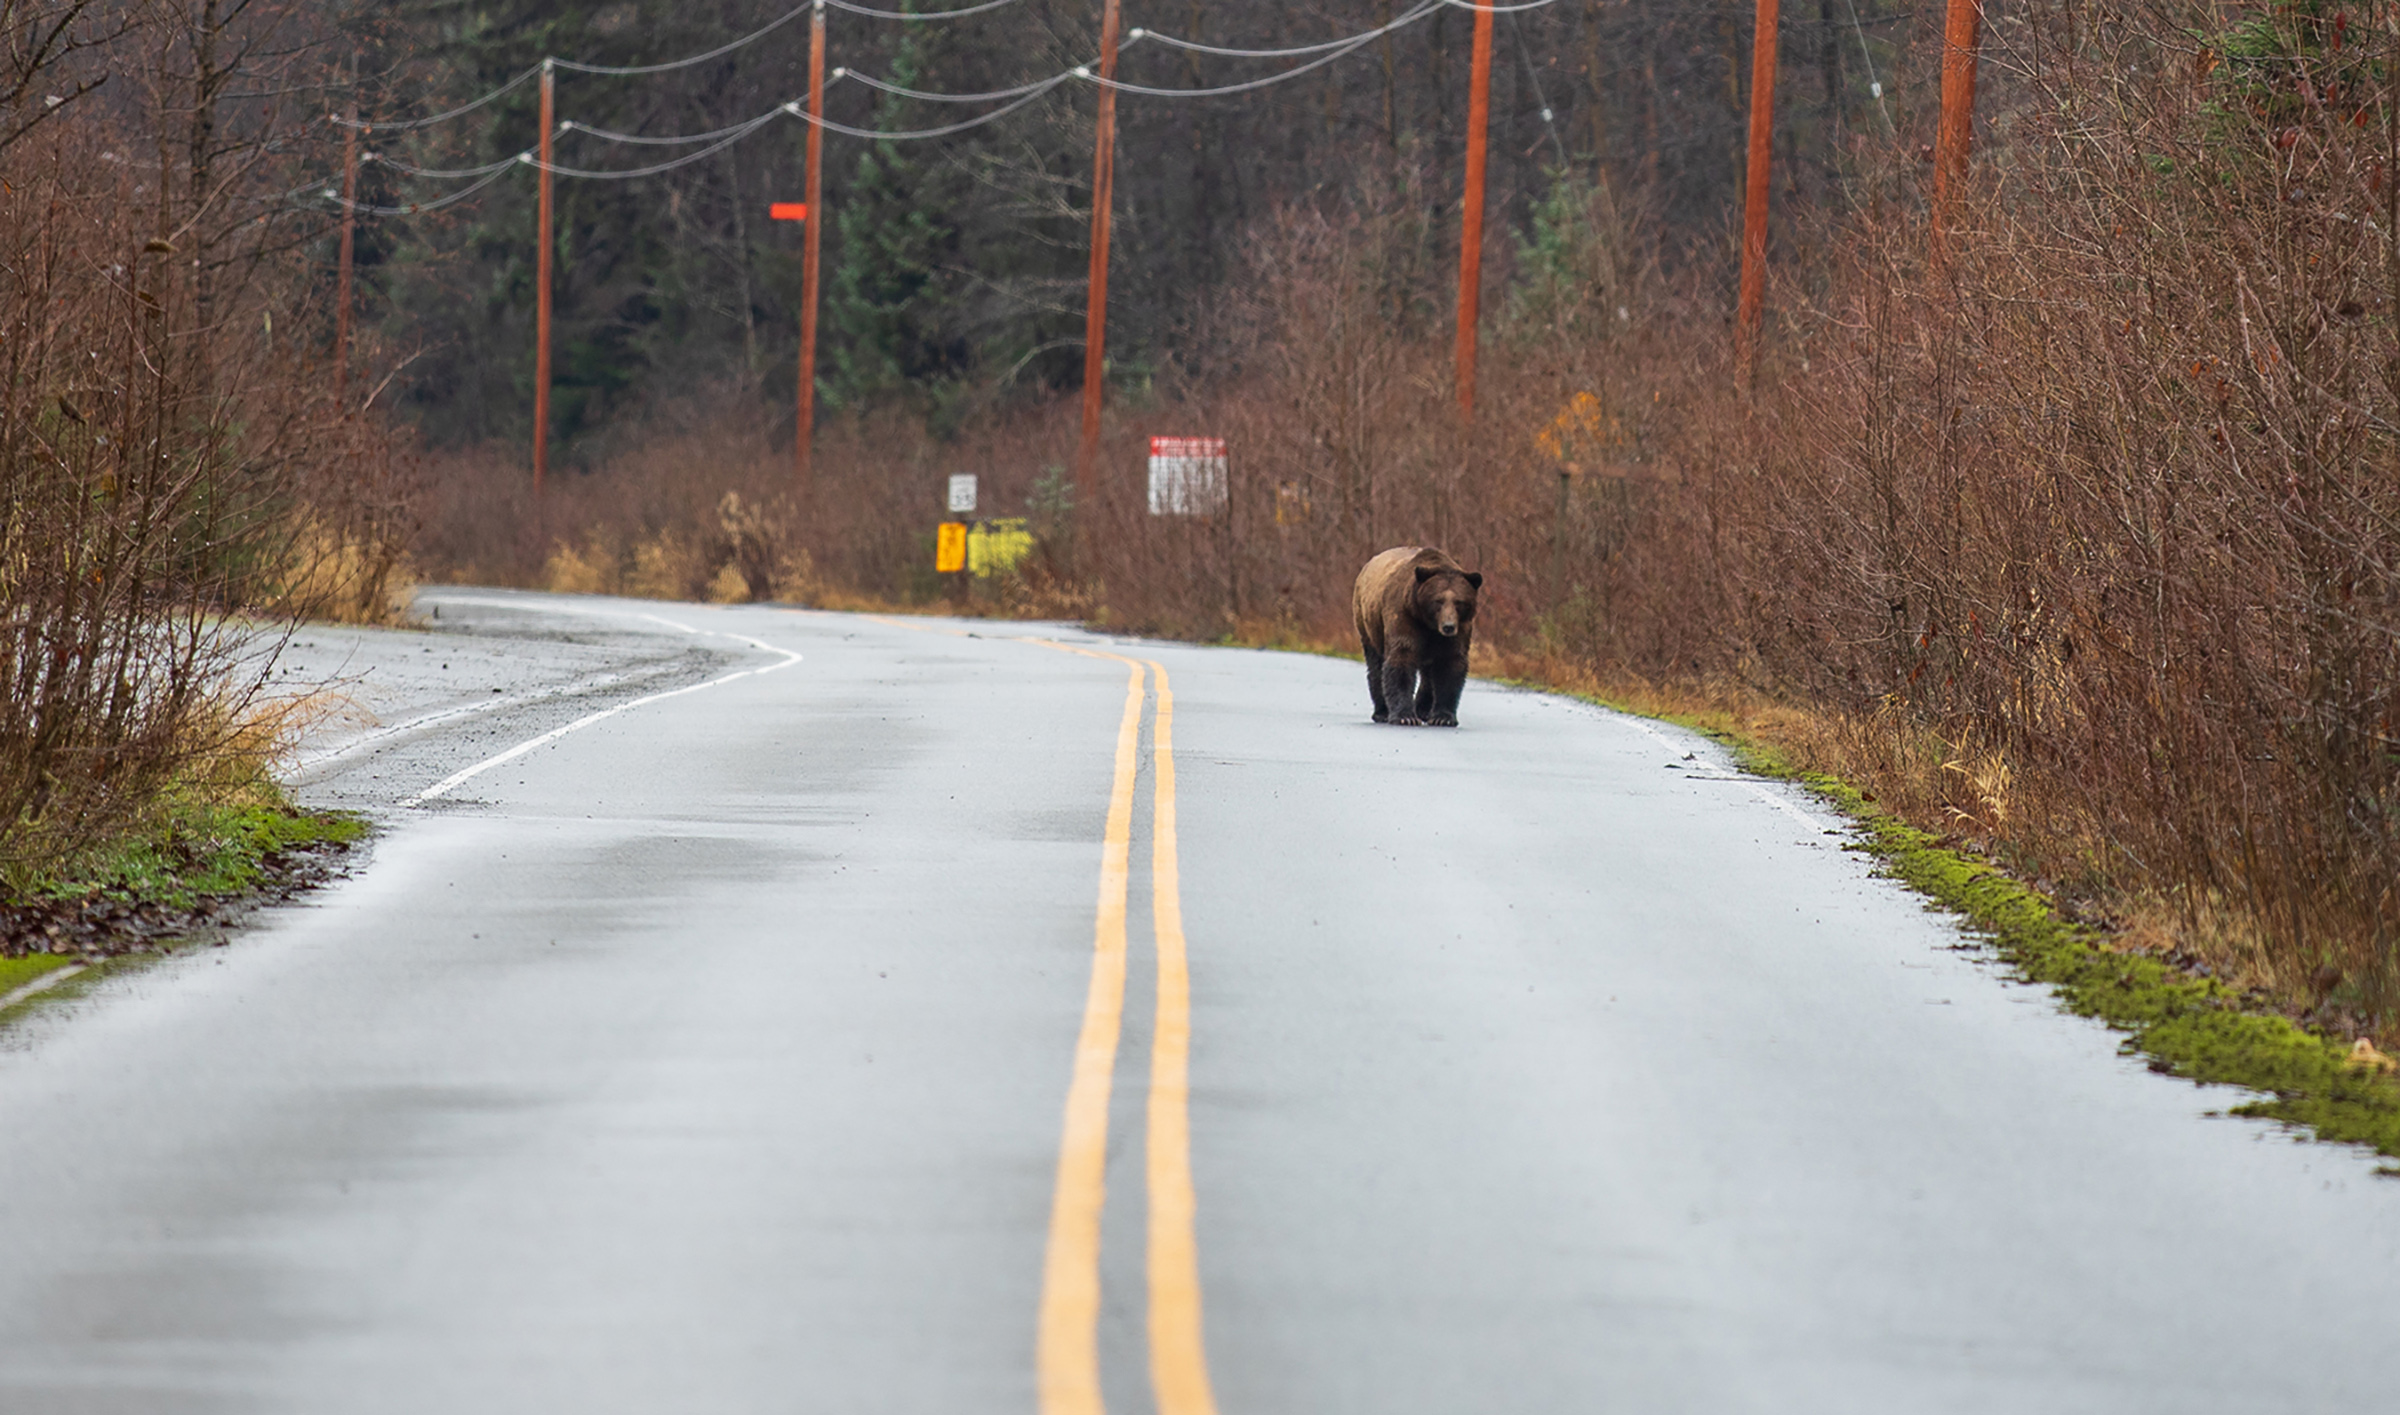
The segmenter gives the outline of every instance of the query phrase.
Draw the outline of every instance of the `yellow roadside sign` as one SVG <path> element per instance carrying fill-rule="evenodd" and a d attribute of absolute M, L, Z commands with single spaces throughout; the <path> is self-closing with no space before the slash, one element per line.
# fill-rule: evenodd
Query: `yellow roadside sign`
<path fill-rule="evenodd" d="M 966 543 L 966 569 L 977 578 L 988 578 L 996 572 L 1004 573 L 1014 569 L 1031 554 L 1035 541 L 1028 528 L 1026 518 L 1002 518 L 976 523 L 968 533 Z"/>
<path fill-rule="evenodd" d="M 936 566 L 937 573 L 953 573 L 965 569 L 967 561 L 968 529 L 964 522 L 942 522 L 937 527 Z"/>

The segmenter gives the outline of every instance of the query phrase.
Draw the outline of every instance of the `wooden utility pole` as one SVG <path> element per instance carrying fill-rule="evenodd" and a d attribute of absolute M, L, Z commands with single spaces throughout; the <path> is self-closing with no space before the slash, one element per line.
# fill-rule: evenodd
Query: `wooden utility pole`
<path fill-rule="evenodd" d="M 356 111 L 353 107 L 345 136 L 343 196 L 344 209 L 339 247 L 339 261 L 337 285 L 337 315 L 334 352 L 336 395 L 336 407 L 346 412 L 348 359 L 353 291 L 353 274 L 359 130 L 356 124 Z"/>
<path fill-rule="evenodd" d="M 822 119 L 824 94 L 825 0 L 814 0 L 810 25 L 809 102 L 803 225 L 802 304 L 796 392 L 796 494 L 805 502 L 811 482 L 816 355 L 820 276 Z"/>
<path fill-rule="evenodd" d="M 1113 202 L 1114 77 L 1118 46 L 1121 0 L 1104 0 L 1098 75 L 1100 80 L 1097 107 L 1082 428 L 1078 462 L 1077 502 L 1088 527 L 1099 501 L 1098 455 L 1105 382 L 1105 328 L 1111 209 Z"/>
<path fill-rule="evenodd" d="M 1937 132 L 1929 240 L 1929 263 L 1937 272 L 1946 262 L 1947 232 L 1958 186 L 1965 179 L 1972 133 L 1979 54 L 1981 0 L 1948 0 L 1942 68 L 1941 113 Z"/>
<path fill-rule="evenodd" d="M 537 294 L 537 333 L 533 477 L 536 499 L 541 496 L 546 478 L 552 365 L 551 353 L 553 220 L 552 201 L 553 180 L 554 74 L 551 63 L 545 58 L 540 78 L 539 123 Z"/>
<path fill-rule="evenodd" d="M 1736 375 L 1744 392 L 1753 387 L 1763 305 L 1769 210 L 1774 92 L 1777 68 L 1778 0 L 1757 0 L 1753 53 L 1745 217 L 1736 329 Z"/>
<path fill-rule="evenodd" d="M 1462 415 L 1472 417 L 1475 400 L 1480 298 L 1482 233 L 1485 213 L 1486 165 L 1494 12 L 1488 5 L 1474 8 L 1468 124 L 1465 152 L 1465 189 L 1462 204 L 1462 225 L 1456 347 L 1456 391 Z"/>

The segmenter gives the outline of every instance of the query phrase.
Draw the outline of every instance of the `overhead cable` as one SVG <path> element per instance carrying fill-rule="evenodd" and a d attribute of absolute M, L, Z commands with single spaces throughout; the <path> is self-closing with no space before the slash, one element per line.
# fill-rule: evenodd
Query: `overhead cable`
<path fill-rule="evenodd" d="M 363 215 L 402 215 L 437 210 L 479 192 L 508 170 L 520 166 L 581 180 L 625 180 L 655 175 L 701 161 L 737 143 L 782 116 L 818 122 L 826 130 L 875 141 L 920 140 L 948 135 L 989 123 L 1029 103 L 1074 77 L 1071 71 L 1040 82 L 1010 104 L 962 122 L 924 130 L 892 131 L 861 128 L 826 120 L 811 120 L 804 105 L 794 100 L 757 117 L 711 133 L 663 137 L 618 133 L 570 122 L 560 128 L 615 142 L 656 145 L 710 142 L 704 149 L 644 167 L 625 169 L 586 169 L 544 162 L 530 149 L 486 166 L 466 169 L 424 169 L 381 154 L 365 154 L 363 159 L 409 175 L 432 178 L 473 176 L 481 178 L 470 186 L 436 199 L 399 206 L 383 206 L 344 200 L 330 187 L 319 190 L 320 197 Z"/>
<path fill-rule="evenodd" d="M 1511 6 L 1481 6 L 1466 0 L 1428 0 L 1383 26 L 1341 39 L 1283 50 L 1242 50 L 1206 45 L 1139 28 L 1130 31 L 1119 51 L 1146 40 L 1218 56 L 1271 58 L 1316 54 L 1310 62 L 1248 82 L 1198 89 L 1167 89 L 1101 78 L 1089 64 L 1012 88 L 976 94 L 946 94 L 907 88 L 848 68 L 837 68 L 829 78 L 835 83 L 847 78 L 892 95 L 927 102 L 974 102 L 1008 98 L 1001 107 L 961 122 L 926 129 L 895 131 L 862 128 L 811 115 L 798 100 L 732 126 L 697 134 L 649 136 L 596 128 L 568 119 L 558 129 L 619 143 L 659 146 L 707 143 L 701 150 L 644 167 L 628 169 L 580 169 L 541 161 L 531 149 L 486 166 L 457 169 L 420 168 L 382 154 L 369 153 L 364 159 L 408 175 L 429 178 L 478 177 L 471 186 L 430 201 L 389 207 L 347 201 L 326 188 L 322 196 L 361 214 L 396 215 L 435 210 L 477 193 L 511 168 L 524 165 L 558 176 L 587 180 L 625 180 L 655 175 L 697 162 L 740 142 L 779 116 L 791 116 L 838 134 L 875 141 L 905 141 L 935 138 L 983 126 L 1026 106 L 1072 78 L 1120 91 L 1159 98 L 1194 98 L 1226 95 L 1267 87 L 1305 74 L 1448 7 L 1504 13 L 1542 8 L 1558 0 L 1539 0 Z M 561 67 L 602 74 L 654 73 L 705 61 L 756 40 L 804 11 L 795 10 L 746 37 L 693 58 L 661 65 L 611 68 L 554 61 Z M 375 124 L 335 118 L 349 126 L 401 130 L 425 126 L 475 109 L 540 72 L 539 66 L 469 105 L 418 121 Z M 1006 0 L 926 16 L 869 10 L 842 0 L 824 0 L 835 8 L 887 18 L 947 18 L 1018 2 Z"/>
<path fill-rule="evenodd" d="M 928 102 L 966 103 L 1011 98 L 1055 86 L 1063 76 L 1054 76 L 1007 89 L 975 94 L 948 94 L 923 91 L 902 87 L 849 68 L 836 68 L 831 75 L 834 80 L 849 78 L 884 93 Z"/>
<path fill-rule="evenodd" d="M 573 132 L 615 143 L 658 146 L 673 146 L 712 141 L 737 132 L 748 132 L 755 123 L 753 119 L 708 132 L 659 136 L 640 135 L 601 129 L 573 120 L 561 120 L 557 130 L 562 134 Z"/>
<path fill-rule="evenodd" d="M 1080 75 L 1087 64 L 1044 79 L 1033 81 L 1007 89 L 973 94 L 948 94 L 906 88 L 850 68 L 836 68 L 832 75 L 833 80 L 850 79 L 882 92 L 921 101 L 961 103 L 1013 98 L 1047 91 L 1068 79 Z M 1147 32 L 1137 29 L 1131 31 L 1119 47 L 1120 53 L 1143 40 Z"/>
<path fill-rule="evenodd" d="M 995 110 L 961 122 L 931 129 L 895 132 L 854 127 L 819 117 L 812 117 L 801 103 L 795 102 L 785 105 L 783 110 L 792 116 L 820 127 L 826 131 L 869 140 L 884 141 L 918 140 L 944 136 L 984 125 L 1031 103 L 1076 75 L 1071 71 L 1043 82 L 1040 87 Z"/>
<path fill-rule="evenodd" d="M 1870 78 L 1870 90 L 1884 119 L 1889 134 L 1896 136 L 1896 128 L 1885 99 L 1884 88 L 1877 73 L 1855 0 L 1849 0 L 1849 12 L 1860 50 Z"/>
<path fill-rule="evenodd" d="M 1562 169 L 1569 159 L 1554 118 L 1554 113 L 1542 88 L 1539 71 L 1524 38 L 1521 25 L 1512 19 L 1509 27 L 1518 49 L 1534 94 L 1541 118 L 1557 152 Z"/>
<path fill-rule="evenodd" d="M 658 174 L 697 162 L 729 147 L 771 122 L 790 106 L 786 104 L 727 131 L 729 135 L 699 151 L 641 168 L 629 169 L 579 169 L 543 162 L 534 154 L 520 154 L 517 161 L 525 165 L 554 175 L 589 180 L 625 180 Z"/>
<path fill-rule="evenodd" d="M 1388 24 L 1339 42 L 1340 47 L 1306 63 L 1260 79 L 1208 88 L 1173 89 L 1134 84 L 1101 77 L 1083 65 L 1072 71 L 1074 76 L 1115 91 L 1165 98 L 1191 98 L 1226 95 L 1253 90 L 1284 82 L 1335 61 L 1385 35 L 1426 18 L 1452 0 L 1428 0 L 1424 4 Z"/>
<path fill-rule="evenodd" d="M 371 204 L 344 198 L 332 187 L 322 188 L 320 196 L 337 207 L 362 215 L 385 216 L 411 215 L 434 211 L 461 201 L 480 192 L 518 165 L 520 158 L 513 158 L 501 164 L 479 181 L 439 198 L 393 206 Z"/>
<path fill-rule="evenodd" d="M 1425 4 L 1384 26 L 1366 33 L 1313 44 L 1275 49 L 1244 49 L 1211 45 L 1184 39 L 1147 29 L 1134 29 L 1129 37 L 1151 40 L 1180 50 L 1234 58 L 1270 58 L 1295 57 L 1353 46 L 1362 40 L 1378 37 L 1422 18 L 1440 6 L 1441 0 L 1430 0 Z"/>
<path fill-rule="evenodd" d="M 377 151 L 360 153 L 360 164 L 378 164 L 411 176 L 436 179 L 451 179 L 483 176 L 516 164 L 518 159 L 513 155 L 493 163 L 471 168 L 455 169 L 439 169 L 419 167 Z"/>
<path fill-rule="evenodd" d="M 362 130 L 411 130 L 432 126 L 480 109 L 537 76 L 542 71 L 542 65 L 537 63 L 486 94 L 454 109 L 418 119 L 383 121 L 365 121 L 338 114 L 329 114 L 328 119 L 336 125 Z"/>
<path fill-rule="evenodd" d="M 880 10 L 853 3 L 848 0 L 825 0 L 829 7 L 868 17 L 905 22 L 927 22 L 954 19 L 995 9 L 1018 2 L 1018 0 L 987 0 L 983 3 L 952 10 L 925 12 Z"/>
<path fill-rule="evenodd" d="M 701 64 L 735 51 L 768 36 L 814 9 L 814 4 L 798 6 L 751 33 L 707 51 L 681 59 L 646 65 L 610 66 L 548 56 L 491 91 L 456 108 L 422 118 L 384 121 L 362 120 L 338 114 L 327 115 L 336 125 L 364 130 L 376 129 L 411 130 L 435 125 L 485 107 L 550 68 L 606 76 L 632 76 L 661 73 Z M 1016 4 L 1021 0 L 990 0 L 960 9 L 924 13 L 881 10 L 841 0 L 823 0 L 825 6 L 872 18 L 911 22 L 929 22 L 958 18 Z"/>

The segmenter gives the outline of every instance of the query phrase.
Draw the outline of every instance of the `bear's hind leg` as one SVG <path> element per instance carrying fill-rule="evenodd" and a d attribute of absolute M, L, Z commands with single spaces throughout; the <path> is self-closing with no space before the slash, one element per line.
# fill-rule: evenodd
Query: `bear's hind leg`
<path fill-rule="evenodd" d="M 1362 640 L 1362 644 L 1372 705 L 1372 722 L 1383 723 L 1388 720 L 1389 714 L 1383 678 L 1384 656 Z"/>
<path fill-rule="evenodd" d="M 1387 657 L 1383 667 L 1383 698 L 1390 711 L 1389 721 L 1394 725 L 1417 725 L 1421 720 L 1416 707 L 1416 684 L 1418 675 L 1414 664 Z"/>

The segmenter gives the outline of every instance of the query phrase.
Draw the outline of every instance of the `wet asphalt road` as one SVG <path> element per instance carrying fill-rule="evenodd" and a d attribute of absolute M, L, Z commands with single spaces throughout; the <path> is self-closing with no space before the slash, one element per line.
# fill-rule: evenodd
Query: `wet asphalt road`
<path fill-rule="evenodd" d="M 1853 852 L 1809 800 L 1736 775 L 1699 739 L 1555 699 L 1471 685 L 1458 730 L 1372 728 L 1354 663 L 1111 640 L 1062 629 L 440 591 L 442 634 L 305 633 L 294 675 L 343 678 L 297 769 L 308 798 L 376 810 L 388 828 L 357 876 L 215 948 L 114 980 L 0 1033 L 0 1412 L 45 1412 L 1147 1412 L 1283 1412 L 2308 1411 L 2385 1408 L 2400 1284 L 2400 1188 L 2369 1157 L 2206 1114 L 2240 1098 L 2146 1074 L 2106 1032 L 2003 980 Z M 1124 861 L 1122 1033 L 1096 1050 L 1107 1001 L 1112 857 Z M 1158 674 L 1172 680 L 1171 753 L 1157 752 Z M 1167 1066 L 1188 1016 L 1189 1100 Z M 1189 1013 L 1177 1007 L 1175 937 L 1189 945 Z M 549 742 L 462 780 L 479 762 L 562 728 Z"/>

